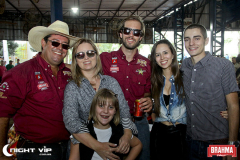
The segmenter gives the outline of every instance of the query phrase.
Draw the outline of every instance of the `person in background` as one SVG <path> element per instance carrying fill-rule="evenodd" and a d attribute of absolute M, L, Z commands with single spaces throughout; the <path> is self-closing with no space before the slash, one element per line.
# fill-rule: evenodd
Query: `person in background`
<path fill-rule="evenodd" d="M 93 99 L 91 106 L 88 120 L 88 124 L 87 126 L 89 130 L 91 135 L 100 142 L 108 142 L 113 143 L 119 145 L 119 140 L 123 135 L 124 133 L 122 124 L 120 124 L 120 119 L 119 102 L 117 98 L 118 96 L 110 90 L 105 88 L 101 88 L 103 89 L 98 90 Z M 88 160 L 96 160 L 101 158 L 95 151 L 81 143 L 80 144 L 80 149 L 77 145 L 71 148 L 71 152 L 69 160 L 77 160 L 81 159 Z M 131 149 L 125 160 L 132 160 L 136 159 L 142 148 L 142 145 L 138 138 L 133 135 L 130 141 L 130 145 Z M 117 154 L 122 160 L 125 155 L 122 154 Z M 81 153 L 79 157 L 80 151 Z"/>
<path fill-rule="evenodd" d="M 237 71 L 240 67 L 240 53 L 236 58 L 235 62 L 236 62 L 234 65 L 235 70 L 237 73 Z"/>
<path fill-rule="evenodd" d="M 152 107 L 151 92 L 151 73 L 150 60 L 143 56 L 139 54 L 137 47 L 140 45 L 145 33 L 145 26 L 141 17 L 137 16 L 130 16 L 123 20 L 119 26 L 117 31 L 119 36 L 120 44 L 122 44 L 118 51 L 113 51 L 110 53 L 104 52 L 100 55 L 101 61 L 103 65 L 103 70 L 104 74 L 115 78 L 119 83 L 130 108 L 130 112 L 134 118 L 134 120 L 138 130 L 138 137 L 143 144 L 143 148 L 138 158 L 140 160 L 150 160 L 150 135 L 149 126 L 146 114 L 143 114 L 143 117 L 139 118 L 134 117 L 134 106 L 135 100 L 140 99 L 140 106 L 142 111 L 146 113 L 151 111 Z"/>
<path fill-rule="evenodd" d="M 36 26 L 29 31 L 28 38 L 30 44 L 35 50 L 39 51 L 38 56 L 8 71 L 4 74 L 0 88 L 0 148 L 0 159 L 8 159 L 6 158 L 2 152 L 2 148 L 7 144 L 7 134 L 9 119 L 13 117 L 15 129 L 17 134 L 20 135 L 18 143 L 21 147 L 27 149 L 34 148 L 35 152 L 21 152 L 17 153 L 17 160 L 23 160 L 27 159 L 32 160 L 66 160 L 67 145 L 69 140 L 70 135 L 65 127 L 62 114 L 64 90 L 70 78 L 71 73 L 69 69 L 65 67 L 63 60 L 66 56 L 69 48 L 73 46 L 79 38 L 69 35 L 69 29 L 67 23 L 60 21 L 56 21 L 47 27 L 41 26 Z M 51 151 L 44 155 L 39 151 L 45 148 L 51 148 Z"/>
<path fill-rule="evenodd" d="M 64 94 L 63 120 L 67 129 L 73 136 L 71 146 L 78 146 L 79 142 L 90 148 L 95 151 L 98 155 L 104 159 L 118 159 L 119 157 L 111 152 L 127 153 L 130 148 L 130 141 L 133 134 L 137 134 L 137 129 L 135 125 L 131 120 L 130 112 L 129 111 L 129 107 L 122 91 L 118 82 L 112 77 L 106 75 L 102 75 L 102 67 L 100 58 L 98 50 L 95 44 L 91 40 L 82 38 L 74 45 L 72 55 L 72 80 L 67 85 Z M 112 143 L 103 143 L 96 140 L 89 132 L 86 122 L 88 120 L 91 104 L 94 96 L 98 90 L 103 89 L 101 88 L 106 88 L 112 91 L 118 95 L 119 105 L 120 111 L 121 123 L 124 129 L 124 133 L 119 140 L 119 145 L 117 146 Z M 80 153 L 81 156 L 81 150 Z"/>
<path fill-rule="evenodd" d="M 232 57 L 232 62 L 234 66 L 236 63 L 236 57 Z"/>
<path fill-rule="evenodd" d="M 208 52 L 205 51 L 205 46 L 208 44 L 209 40 L 206 29 L 204 26 L 197 24 L 191 24 L 184 30 L 184 37 L 185 47 L 191 57 L 184 60 L 181 67 L 181 71 L 183 72 L 183 80 L 185 96 L 185 101 L 187 112 L 187 136 L 186 140 L 189 159 L 207 159 L 207 148 L 211 144 L 226 144 L 237 145 L 237 138 L 239 126 L 239 109 L 238 96 L 237 92 L 239 91 L 236 81 L 235 70 L 233 64 L 228 60 L 224 58 L 217 58 L 213 56 Z M 222 118 L 219 114 L 222 111 L 228 109 L 228 121 Z M 214 156 L 213 159 L 221 159 L 223 158 Z M 227 157 L 230 159 L 233 157 Z"/>
<path fill-rule="evenodd" d="M 4 67 L 4 62 L 5 61 L 1 60 L 0 69 L 0 85 L 2 80 L 3 75 L 7 70 L 5 66 Z"/>
<path fill-rule="evenodd" d="M 229 55 L 227 53 L 224 57 L 229 60 Z"/>
<path fill-rule="evenodd" d="M 16 66 L 20 64 L 20 59 L 17 59 L 17 63 L 14 65 Z"/>
<path fill-rule="evenodd" d="M 14 61 L 10 60 L 8 65 L 6 65 L 6 69 L 9 70 L 13 68 L 15 66 L 12 64 L 13 62 Z"/>

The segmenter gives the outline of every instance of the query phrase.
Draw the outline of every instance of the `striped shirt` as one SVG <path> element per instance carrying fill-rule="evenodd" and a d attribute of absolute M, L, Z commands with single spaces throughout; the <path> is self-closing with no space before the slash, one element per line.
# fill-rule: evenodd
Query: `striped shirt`
<path fill-rule="evenodd" d="M 66 127 L 71 134 L 76 133 L 89 133 L 89 131 L 87 127 L 87 122 L 90 110 L 90 108 L 93 98 L 96 93 L 96 92 L 93 88 L 90 83 L 87 79 L 83 78 L 81 82 L 81 86 L 79 88 L 77 85 L 74 81 L 69 82 L 66 87 L 65 89 L 64 96 L 63 119 Z M 120 114 L 121 120 L 121 124 L 122 124 L 124 129 L 128 128 L 132 130 L 133 134 L 137 134 L 137 129 L 135 125 L 131 120 L 130 112 L 129 111 L 129 107 L 118 82 L 113 78 L 109 76 L 99 74 L 101 79 L 99 89 L 104 88 L 106 88 L 113 91 L 114 93 L 118 95 Z M 74 143 L 78 143 L 78 141 L 74 139 L 72 142 Z"/>
<path fill-rule="evenodd" d="M 228 121 L 220 116 L 220 111 L 226 110 L 227 106 L 226 96 L 230 93 L 239 91 L 236 81 L 235 72 L 234 66 L 229 60 L 222 58 L 213 57 L 209 52 L 205 52 L 207 55 L 194 65 L 192 63 L 191 58 L 185 59 L 181 67 L 181 71 L 183 71 L 183 78 L 184 88 L 186 96 L 185 100 L 187 109 L 187 134 L 195 140 L 212 140 L 226 138 L 228 137 Z"/>

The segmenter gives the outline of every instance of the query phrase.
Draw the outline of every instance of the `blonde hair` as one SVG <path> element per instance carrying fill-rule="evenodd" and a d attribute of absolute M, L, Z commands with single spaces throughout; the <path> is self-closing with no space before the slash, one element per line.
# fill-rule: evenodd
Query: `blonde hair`
<path fill-rule="evenodd" d="M 93 99 L 92 102 L 89 115 L 89 120 L 93 119 L 96 124 L 98 122 L 96 114 L 96 109 L 97 105 L 101 104 L 105 105 L 107 101 L 111 101 L 112 104 L 115 108 L 116 112 L 114 116 L 113 121 L 116 126 L 120 123 L 120 115 L 119 106 L 119 102 L 115 93 L 108 89 L 105 88 L 98 90 Z"/>
<path fill-rule="evenodd" d="M 76 56 L 75 56 L 77 52 L 78 47 L 79 45 L 85 43 L 89 43 L 93 48 L 95 52 L 96 50 L 96 55 L 97 61 L 96 66 L 96 70 L 94 74 L 94 76 L 96 76 L 100 73 L 103 74 L 102 69 L 101 58 L 100 60 L 99 52 L 96 46 L 92 40 L 83 38 L 79 40 L 78 40 L 73 47 L 72 58 L 72 63 L 71 67 L 72 77 L 73 81 L 79 86 L 77 87 L 80 87 L 81 81 L 82 78 L 85 77 L 82 72 L 80 67 L 79 67 L 77 63 Z"/>

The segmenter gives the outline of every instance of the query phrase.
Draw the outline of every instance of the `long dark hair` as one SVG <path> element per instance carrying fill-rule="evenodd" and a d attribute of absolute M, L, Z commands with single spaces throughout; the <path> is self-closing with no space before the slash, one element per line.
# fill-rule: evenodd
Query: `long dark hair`
<path fill-rule="evenodd" d="M 175 80 L 175 87 L 177 95 L 182 99 L 184 92 L 182 77 L 182 74 L 180 73 L 179 66 L 178 64 L 176 51 L 172 44 L 169 41 L 165 39 L 163 40 L 161 40 L 155 43 L 151 51 L 151 67 L 152 71 L 151 75 L 152 91 L 152 96 L 154 100 L 155 104 L 154 106 L 154 110 L 157 116 L 159 116 L 160 112 L 160 95 L 164 86 L 164 82 L 163 71 L 161 67 L 157 64 L 156 59 L 156 49 L 159 44 L 164 44 L 168 45 L 169 48 L 174 56 L 171 66 L 171 70 Z"/>

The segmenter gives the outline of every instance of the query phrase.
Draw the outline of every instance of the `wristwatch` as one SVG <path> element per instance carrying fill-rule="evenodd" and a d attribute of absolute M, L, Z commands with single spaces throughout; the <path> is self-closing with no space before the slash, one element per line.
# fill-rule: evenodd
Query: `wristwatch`
<path fill-rule="evenodd" d="M 238 147 L 240 143 L 239 141 L 228 141 L 228 144 L 231 145 L 235 145 L 235 147 Z"/>

